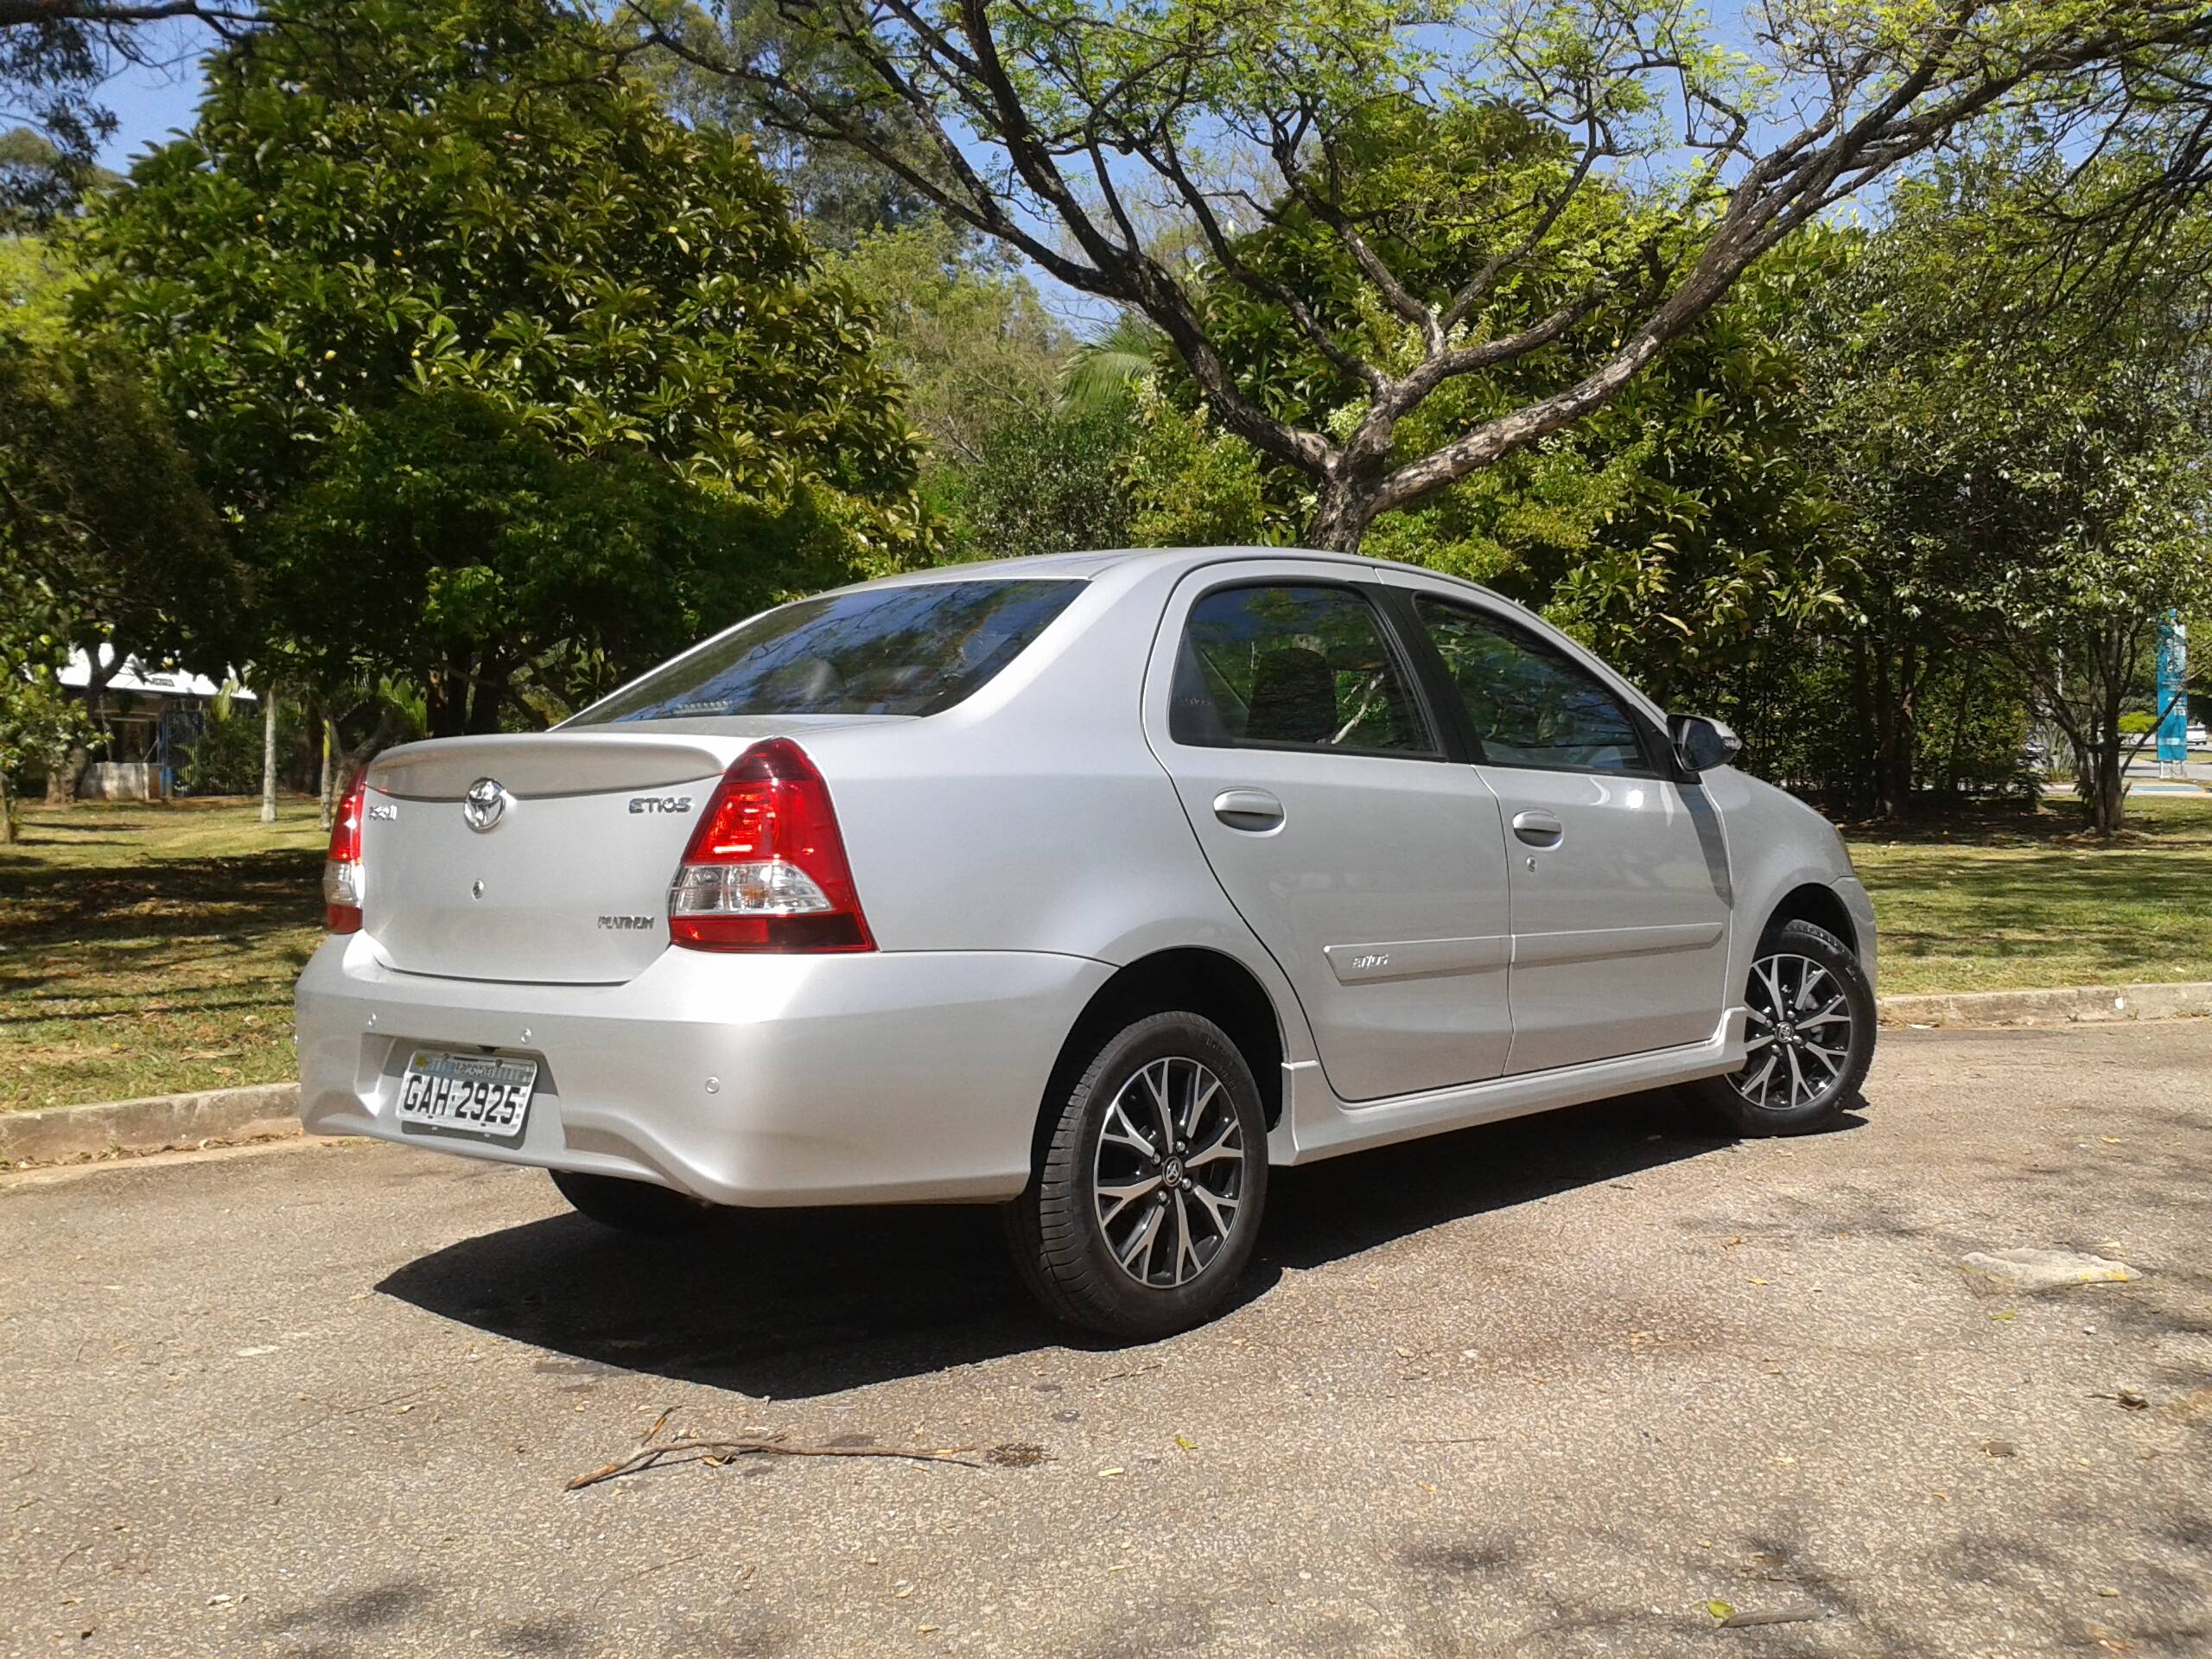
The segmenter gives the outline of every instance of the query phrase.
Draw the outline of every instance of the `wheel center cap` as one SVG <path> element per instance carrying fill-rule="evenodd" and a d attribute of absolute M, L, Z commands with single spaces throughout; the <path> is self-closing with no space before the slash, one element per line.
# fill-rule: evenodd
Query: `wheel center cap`
<path fill-rule="evenodd" d="M 1182 1160 L 1177 1156 L 1171 1156 L 1166 1160 L 1163 1168 L 1162 1178 L 1165 1183 L 1171 1185 L 1177 1184 L 1182 1178 L 1184 1168 Z"/>

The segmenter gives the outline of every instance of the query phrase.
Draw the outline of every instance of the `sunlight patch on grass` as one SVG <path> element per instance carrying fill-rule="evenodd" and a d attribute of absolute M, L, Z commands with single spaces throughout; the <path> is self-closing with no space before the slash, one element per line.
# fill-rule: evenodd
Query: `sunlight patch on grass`
<path fill-rule="evenodd" d="M 2156 796 L 2130 802 L 2128 830 L 2109 846 L 2079 835 L 2079 815 L 2063 802 L 2033 812 L 1989 816 L 1916 833 L 1909 839 L 1873 831 L 1848 835 L 1854 862 L 1874 899 L 1881 946 L 1881 990 L 1887 995 L 2212 979 L 2212 799 Z"/>
<path fill-rule="evenodd" d="M 290 1006 L 293 982 L 321 936 L 320 871 L 325 842 L 313 803 L 286 803 L 276 825 L 262 825 L 252 804 L 84 804 L 62 811 L 28 811 L 21 845 L 0 849 L 0 1110 L 284 1080 L 295 1074 Z"/>

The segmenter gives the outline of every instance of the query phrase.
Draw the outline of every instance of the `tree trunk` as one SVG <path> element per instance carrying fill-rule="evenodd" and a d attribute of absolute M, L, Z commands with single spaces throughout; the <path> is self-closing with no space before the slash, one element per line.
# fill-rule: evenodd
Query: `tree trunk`
<path fill-rule="evenodd" d="M 10 791 L 4 769 L 0 769 L 0 845 L 13 845 L 17 839 L 14 813 L 15 800 Z"/>
<path fill-rule="evenodd" d="M 2094 758 L 2094 774 L 2088 799 L 2093 830 L 2101 836 L 2116 835 L 2123 826 L 2125 809 L 2123 751 L 2115 733 L 2109 741 L 2100 743 Z"/>
<path fill-rule="evenodd" d="M 1332 476 L 1323 480 L 1307 533 L 1308 543 L 1316 549 L 1351 553 L 1357 552 L 1376 512 L 1374 482 L 1364 479 Z"/>
<path fill-rule="evenodd" d="M 264 823 L 275 823 L 276 816 L 277 748 L 277 695 L 272 683 L 264 689 L 264 744 L 260 821 Z"/>
<path fill-rule="evenodd" d="M 55 759 L 48 770 L 44 804 L 49 807 L 61 808 L 73 804 L 79 783 L 90 762 L 89 751 L 80 746 L 72 746 Z"/>
<path fill-rule="evenodd" d="M 326 714 L 321 721 L 321 768 L 319 791 L 321 828 L 327 831 L 332 827 L 334 817 L 334 792 L 336 779 L 334 762 L 336 736 L 334 721 Z"/>

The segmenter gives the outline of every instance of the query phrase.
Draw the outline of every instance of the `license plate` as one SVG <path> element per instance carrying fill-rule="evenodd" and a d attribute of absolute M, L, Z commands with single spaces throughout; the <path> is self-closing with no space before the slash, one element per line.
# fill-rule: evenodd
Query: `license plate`
<path fill-rule="evenodd" d="M 396 1116 L 402 1127 L 511 1141 L 522 1135 L 539 1065 L 537 1061 L 417 1049 L 412 1052 L 402 1077 Z"/>

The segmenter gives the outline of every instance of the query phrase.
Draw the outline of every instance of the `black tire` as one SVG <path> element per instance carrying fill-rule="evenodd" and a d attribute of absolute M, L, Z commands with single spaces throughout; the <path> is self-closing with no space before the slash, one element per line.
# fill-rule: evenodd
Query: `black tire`
<path fill-rule="evenodd" d="M 1193 1013 L 1164 1012 L 1139 1019 L 1111 1035 L 1096 1051 L 1066 1094 L 1045 1102 L 1046 1149 L 1030 1188 L 1006 1212 L 1017 1269 L 1046 1310 L 1069 1324 L 1120 1338 L 1154 1340 L 1205 1322 L 1228 1306 L 1254 1249 L 1265 1201 L 1268 1166 L 1264 1116 L 1256 1085 L 1244 1057 L 1217 1025 Z M 1173 1104 L 1142 1128 L 1143 1152 L 1128 1137 L 1129 1116 L 1116 1117 L 1127 1090 L 1129 1110 L 1151 1109 L 1162 1081 Z M 1147 1188 L 1140 1197 L 1100 1200 L 1101 1171 L 1118 1187 Z M 1179 1125 L 1178 1152 L 1159 1154 L 1171 1122 Z M 1125 1267 L 1122 1246 L 1150 1228 Z M 1163 1243 L 1173 1259 L 1157 1261 Z M 1205 1074 L 1220 1086 L 1208 1093 Z"/>
<path fill-rule="evenodd" d="M 554 1169 L 548 1172 L 557 1189 L 577 1211 L 591 1220 L 620 1231 L 647 1236 L 671 1236 L 690 1231 L 703 1224 L 715 1212 L 713 1205 L 665 1187 L 624 1178 Z"/>
<path fill-rule="evenodd" d="M 1688 1090 L 1700 1105 L 1736 1135 L 1760 1136 L 1812 1133 L 1833 1128 L 1844 1111 L 1861 1103 L 1859 1090 L 1872 1059 L 1876 1033 L 1876 1007 L 1871 986 L 1854 951 L 1838 937 L 1807 920 L 1790 920 L 1770 931 L 1758 948 L 1746 996 L 1754 1010 L 1750 1035 L 1755 1048 L 1738 1073 L 1700 1080 Z M 1762 1031 L 1762 1010 L 1776 1000 L 1774 988 L 1761 982 L 1771 967 L 1783 990 L 1781 1001 L 1792 1015 L 1771 1033 Z M 1848 1019 L 1849 1029 L 1839 1050 L 1818 1042 L 1833 1033 L 1838 1014 Z M 1799 995 L 1808 979 L 1816 988 L 1809 1000 Z M 1819 1087 L 1798 1085 L 1799 1076 Z M 1803 1018 L 1818 1012 L 1819 1021 Z"/>

